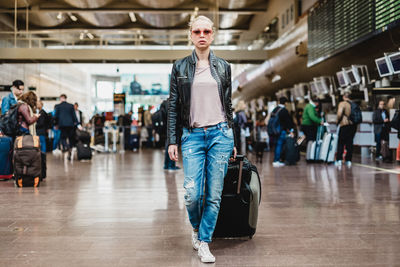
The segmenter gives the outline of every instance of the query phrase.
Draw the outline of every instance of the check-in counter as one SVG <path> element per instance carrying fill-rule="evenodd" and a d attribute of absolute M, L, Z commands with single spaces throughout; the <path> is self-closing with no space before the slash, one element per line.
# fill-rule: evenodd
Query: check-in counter
<path fill-rule="evenodd" d="M 354 138 L 354 145 L 363 146 L 374 146 L 376 145 L 374 133 L 373 126 L 372 118 L 373 112 L 368 111 L 364 111 L 362 112 L 363 122 L 359 124 L 356 134 Z"/>

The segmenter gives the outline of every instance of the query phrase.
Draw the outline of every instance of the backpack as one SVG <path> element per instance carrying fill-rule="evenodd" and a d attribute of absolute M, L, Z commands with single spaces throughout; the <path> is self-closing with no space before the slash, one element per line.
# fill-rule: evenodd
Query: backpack
<path fill-rule="evenodd" d="M 21 104 L 16 104 L 12 106 L 11 106 L 9 110 L 4 114 L 3 113 L 0 117 L 0 130 L 4 135 L 11 136 L 11 137 L 16 136 L 20 134 L 20 125 L 18 121 L 18 109 L 20 105 Z"/>
<path fill-rule="evenodd" d="M 352 123 L 356 125 L 361 123 L 362 121 L 362 113 L 360 107 L 355 103 L 351 101 L 348 101 L 348 102 L 351 106 L 351 112 L 349 118 L 349 119 Z"/>
<path fill-rule="evenodd" d="M 279 119 L 279 112 L 284 108 L 279 108 L 275 113 L 273 112 L 268 122 L 267 129 L 269 135 L 275 136 L 280 135 L 281 131 L 281 127 Z"/>
<path fill-rule="evenodd" d="M 397 110 L 394 115 L 390 123 L 390 126 L 393 128 L 397 130 L 400 130 L 400 110 Z"/>

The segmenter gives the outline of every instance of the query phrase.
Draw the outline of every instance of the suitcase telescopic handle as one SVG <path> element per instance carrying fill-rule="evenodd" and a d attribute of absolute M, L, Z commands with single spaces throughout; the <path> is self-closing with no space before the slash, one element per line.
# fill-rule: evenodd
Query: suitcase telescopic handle
<path fill-rule="evenodd" d="M 242 180 L 243 166 L 244 155 L 237 155 L 236 160 L 237 161 L 239 161 L 239 174 L 238 179 L 237 194 L 240 194 L 241 184 Z"/>

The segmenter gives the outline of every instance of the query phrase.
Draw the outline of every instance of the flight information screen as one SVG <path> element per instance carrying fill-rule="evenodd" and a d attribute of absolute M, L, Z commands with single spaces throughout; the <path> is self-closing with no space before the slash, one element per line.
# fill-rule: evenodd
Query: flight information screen
<path fill-rule="evenodd" d="M 376 0 L 375 9 L 375 13 L 376 29 L 380 29 L 400 19 L 400 0 Z"/>
<path fill-rule="evenodd" d="M 400 0 L 325 0 L 319 2 L 318 6 L 314 7 L 310 12 L 308 18 L 308 66 L 314 65 L 338 53 L 383 30 L 384 30 L 400 21 Z"/>

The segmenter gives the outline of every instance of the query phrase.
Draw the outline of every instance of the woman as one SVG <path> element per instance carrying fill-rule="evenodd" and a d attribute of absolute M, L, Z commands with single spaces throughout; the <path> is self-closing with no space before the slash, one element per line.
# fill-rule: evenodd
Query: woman
<path fill-rule="evenodd" d="M 171 160 L 178 161 L 178 150 L 179 136 L 178 132 L 183 131 L 181 140 L 183 159 L 185 198 L 185 202 L 192 227 L 192 244 L 202 262 L 215 262 L 215 257 L 211 254 L 208 245 L 211 240 L 215 227 L 219 211 L 224 179 L 227 170 L 229 158 L 232 152 L 236 158 L 236 149 L 234 148 L 233 123 L 231 99 L 231 69 L 229 64 L 224 60 L 215 56 L 209 47 L 213 40 L 213 22 L 205 16 L 199 16 L 190 23 L 190 37 L 195 47 L 192 55 L 176 61 L 173 66 L 171 77 L 170 96 L 168 118 L 168 152 Z"/>
<path fill-rule="evenodd" d="M 40 116 L 39 114 L 34 114 L 34 112 L 33 112 L 36 108 L 37 98 L 36 94 L 34 92 L 30 91 L 30 92 L 25 93 L 21 96 L 18 99 L 18 121 L 20 125 L 20 132 L 23 134 L 27 134 L 36 135 L 36 122 Z"/>
<path fill-rule="evenodd" d="M 388 112 L 385 108 L 385 103 L 382 99 L 378 103 L 377 109 L 373 111 L 373 118 L 374 130 L 376 146 L 376 160 L 382 160 L 383 158 L 381 152 L 381 142 L 383 141 L 387 141 L 388 143 L 389 137 L 389 133 L 390 129 L 389 122 L 389 116 Z"/>

